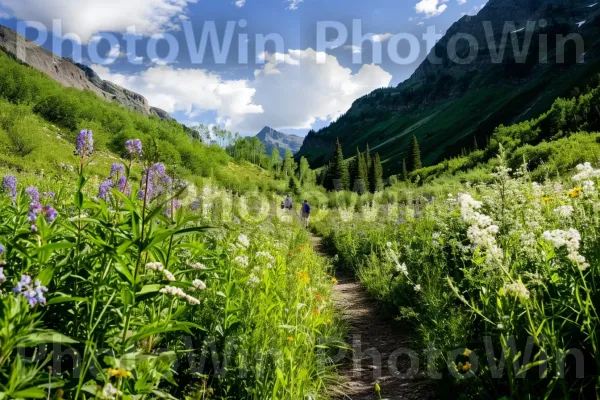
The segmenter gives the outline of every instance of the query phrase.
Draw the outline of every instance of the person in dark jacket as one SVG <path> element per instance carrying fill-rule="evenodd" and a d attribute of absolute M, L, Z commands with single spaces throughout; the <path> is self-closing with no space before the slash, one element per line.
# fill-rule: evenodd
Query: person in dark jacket
<path fill-rule="evenodd" d="M 307 200 L 304 200 L 304 202 L 302 206 L 302 220 L 305 224 L 306 228 L 310 227 L 309 226 L 309 222 L 311 210 L 311 207 Z"/>

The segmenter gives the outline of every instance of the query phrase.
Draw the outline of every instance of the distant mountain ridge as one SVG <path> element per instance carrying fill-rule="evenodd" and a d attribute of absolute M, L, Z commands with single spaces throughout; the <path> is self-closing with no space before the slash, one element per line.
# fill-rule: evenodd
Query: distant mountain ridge
<path fill-rule="evenodd" d="M 394 88 L 379 89 L 355 101 L 350 110 L 333 123 L 317 132 L 309 132 L 296 158 L 307 157 L 312 167 L 319 167 L 327 163 L 333 152 L 335 142 L 338 137 L 346 157 L 354 156 L 357 147 L 364 151 L 368 143 L 373 151 L 380 153 L 386 175 L 401 173 L 410 140 L 413 135 L 419 140 L 424 165 L 431 165 L 475 148 L 477 142 L 483 145 L 489 140 L 496 127 L 534 118 L 549 109 L 557 97 L 568 97 L 577 86 L 585 87 L 592 76 L 600 72 L 600 4 L 585 0 L 490 0 L 476 16 L 464 16 L 452 25 L 429 54 L 440 59 L 441 63 L 433 63 L 426 59 L 416 70 L 410 78 Z M 510 35 L 505 53 L 500 63 L 491 63 L 489 38 L 499 45 L 506 21 L 514 21 L 516 35 L 521 47 L 525 39 L 527 21 L 535 22 L 535 30 L 529 54 L 524 63 L 517 62 Z M 456 33 L 466 33 L 476 38 L 479 47 L 476 60 L 468 64 L 459 64 L 450 59 L 446 51 L 451 39 Z M 556 44 L 556 35 L 560 33 L 564 37 L 572 33 L 581 34 L 585 43 L 584 53 L 579 53 L 572 42 L 567 42 L 563 52 Z M 455 54 L 464 59 L 471 49 L 467 40 L 458 40 Z M 547 58 L 541 63 L 538 58 L 539 50 L 543 47 L 539 34 L 547 34 Z M 484 22 L 489 22 L 493 30 L 493 37 L 484 30 Z M 559 64 L 554 61 L 560 54 L 565 55 L 566 63 Z"/>
<path fill-rule="evenodd" d="M 113 83 L 101 79 L 90 67 L 76 63 L 69 59 L 57 56 L 24 37 L 7 27 L 0 25 L 0 49 L 9 54 L 22 63 L 30 66 L 44 73 L 64 86 L 84 90 L 89 90 L 95 93 L 100 97 L 108 101 L 115 101 L 122 105 L 146 115 L 155 115 L 162 119 L 172 119 L 167 112 L 155 107 L 151 107 L 145 97 Z"/>
<path fill-rule="evenodd" d="M 295 155 L 300 149 L 304 141 L 304 138 L 296 135 L 284 133 L 273 129 L 267 126 L 265 126 L 256 136 L 266 147 L 267 154 L 271 154 L 275 146 L 277 146 L 282 157 L 284 156 L 284 151 L 289 150 Z"/>

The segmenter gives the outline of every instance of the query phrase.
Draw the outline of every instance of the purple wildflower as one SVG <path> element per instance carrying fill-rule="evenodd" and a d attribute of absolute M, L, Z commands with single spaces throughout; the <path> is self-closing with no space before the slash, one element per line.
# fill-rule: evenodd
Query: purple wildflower
<path fill-rule="evenodd" d="M 4 270 L 1 266 L 0 268 L 0 284 L 5 282 L 6 280 L 6 276 L 4 274 Z"/>
<path fill-rule="evenodd" d="M 101 184 L 99 189 L 98 198 L 107 201 L 109 197 L 110 191 L 113 187 L 114 183 L 112 179 L 108 178 Z"/>
<path fill-rule="evenodd" d="M 38 304 L 46 305 L 46 300 L 44 294 L 49 290 L 44 286 L 42 286 L 40 281 L 38 280 L 32 283 L 32 278 L 27 275 L 22 275 L 21 280 L 13 289 L 13 293 L 20 294 L 28 300 L 30 307 L 34 307 Z"/>
<path fill-rule="evenodd" d="M 39 202 L 35 201 L 30 204 L 29 212 L 28 214 L 29 218 L 28 218 L 30 222 L 34 222 L 37 220 L 37 216 L 43 211 L 43 208 Z"/>
<path fill-rule="evenodd" d="M 93 152 L 93 147 L 94 143 L 93 136 L 93 132 L 90 130 L 82 130 L 79 134 L 76 141 L 76 149 L 75 154 L 82 156 L 90 156 Z"/>
<path fill-rule="evenodd" d="M 149 200 L 153 198 L 172 191 L 172 180 L 166 173 L 166 169 L 164 165 L 160 163 L 156 163 L 150 168 L 145 169 L 142 179 L 142 185 L 141 189 L 138 193 L 138 199 L 143 200 L 145 195 L 147 200 Z"/>
<path fill-rule="evenodd" d="M 37 232 L 38 230 L 38 229 L 37 225 L 33 224 L 32 224 L 30 228 L 32 232 Z"/>
<path fill-rule="evenodd" d="M 5 246 L 0 244 L 0 255 L 4 254 L 5 250 Z"/>
<path fill-rule="evenodd" d="M 134 139 L 126 141 L 125 146 L 128 153 L 131 158 L 138 157 L 142 157 L 143 155 L 142 146 L 142 142 L 138 139 Z"/>
<path fill-rule="evenodd" d="M 50 191 L 51 192 L 44 192 L 42 195 L 44 198 L 53 199 L 57 196 L 56 195 L 54 192 Z"/>
<path fill-rule="evenodd" d="M 125 168 L 123 164 L 119 163 L 113 163 L 111 167 L 110 178 L 117 176 L 117 177 L 125 174 Z"/>
<path fill-rule="evenodd" d="M 3 188 L 6 193 L 13 199 L 13 202 L 16 198 L 17 194 L 17 180 L 14 176 L 10 175 L 5 175 L 3 179 Z"/>
<path fill-rule="evenodd" d="M 195 211 L 199 209 L 200 204 L 199 200 L 195 200 L 191 203 L 190 208 L 190 210 L 193 211 Z"/>
<path fill-rule="evenodd" d="M 46 219 L 48 223 L 53 223 L 58 215 L 57 211 L 51 206 L 47 205 L 43 207 L 43 214 Z"/>
<path fill-rule="evenodd" d="M 34 186 L 29 186 L 25 191 L 25 192 L 29 197 L 32 203 L 33 202 L 39 202 L 40 197 L 39 190 Z"/>
<path fill-rule="evenodd" d="M 173 199 L 172 201 L 168 203 L 166 211 L 165 210 L 164 215 L 171 216 L 173 216 L 172 215 L 171 211 L 175 212 L 181 208 L 181 202 L 178 200 L 180 199 Z"/>

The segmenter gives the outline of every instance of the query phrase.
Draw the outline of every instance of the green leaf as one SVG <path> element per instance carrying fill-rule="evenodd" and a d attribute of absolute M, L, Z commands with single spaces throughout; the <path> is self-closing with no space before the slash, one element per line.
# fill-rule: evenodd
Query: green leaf
<path fill-rule="evenodd" d="M 39 388 L 30 388 L 21 391 L 15 392 L 10 394 L 10 397 L 18 399 L 27 399 L 31 398 L 40 399 L 46 398 L 47 394 L 46 391 L 43 390 Z"/>
<path fill-rule="evenodd" d="M 71 344 L 79 342 L 57 332 L 49 331 L 43 331 L 45 332 L 32 333 L 27 335 L 19 341 L 18 346 L 22 348 L 23 347 L 30 347 L 35 346 L 41 344 L 50 343 Z"/>
<path fill-rule="evenodd" d="M 47 302 L 47 305 L 52 305 L 65 303 L 72 302 L 86 302 L 90 299 L 82 297 L 74 297 L 65 295 L 65 296 L 54 297 Z"/>

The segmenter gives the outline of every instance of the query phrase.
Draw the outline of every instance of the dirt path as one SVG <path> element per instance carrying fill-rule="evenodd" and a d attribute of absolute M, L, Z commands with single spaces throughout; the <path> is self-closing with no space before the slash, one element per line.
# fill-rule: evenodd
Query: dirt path
<path fill-rule="evenodd" d="M 348 345 L 354 349 L 342 362 L 340 371 L 343 381 L 332 389 L 340 399 L 351 400 L 375 400 L 380 399 L 375 390 L 376 382 L 381 387 L 381 399 L 418 399 L 422 400 L 435 399 L 431 385 L 422 371 L 415 373 L 411 371 L 411 360 L 407 353 L 411 346 L 410 338 L 397 323 L 381 316 L 374 301 L 370 298 L 364 287 L 345 271 L 338 271 L 337 276 L 339 283 L 336 287 L 335 300 L 349 326 Z M 312 237 L 313 248 L 324 256 L 328 256 L 319 237 Z M 418 357 L 416 352 L 413 356 Z"/>

